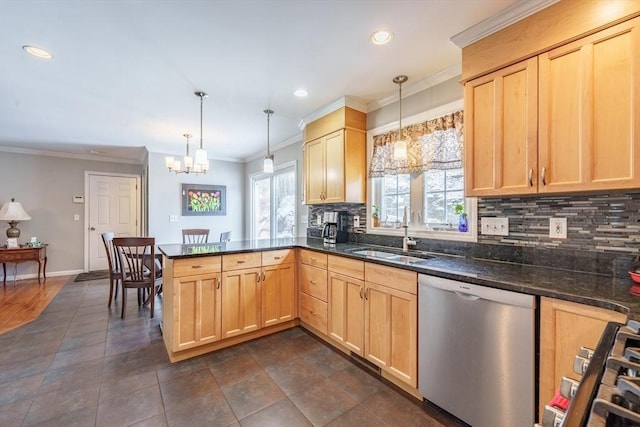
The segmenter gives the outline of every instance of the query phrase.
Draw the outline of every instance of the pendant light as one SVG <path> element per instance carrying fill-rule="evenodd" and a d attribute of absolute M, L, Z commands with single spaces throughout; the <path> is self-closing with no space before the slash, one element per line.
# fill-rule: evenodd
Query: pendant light
<path fill-rule="evenodd" d="M 207 153 L 203 148 L 202 130 L 203 124 L 203 118 L 202 109 L 203 101 L 208 95 L 203 92 L 197 91 L 193 93 L 200 98 L 201 102 L 200 107 L 200 147 L 196 152 L 195 159 L 189 155 L 189 139 L 193 136 L 190 134 L 184 133 L 183 135 L 186 139 L 186 155 L 184 158 L 184 169 L 182 169 L 180 160 L 176 160 L 173 156 L 169 156 L 165 157 L 165 163 L 170 172 L 173 172 L 177 174 L 183 173 L 188 174 L 192 173 L 197 174 L 204 174 L 208 171 L 209 163 Z"/>
<path fill-rule="evenodd" d="M 208 168 L 208 156 L 206 150 L 203 149 L 203 118 L 203 103 L 204 99 L 208 96 L 205 92 L 197 91 L 194 94 L 200 98 L 200 144 L 199 148 L 196 152 L 195 159 L 195 163 L 199 166 Z"/>
<path fill-rule="evenodd" d="M 407 156 L 407 142 L 402 137 L 402 84 L 406 82 L 409 78 L 405 75 L 399 75 L 393 79 L 393 82 L 399 85 L 399 130 L 398 139 L 395 143 L 393 149 L 393 154 L 394 160 L 406 160 Z"/>
<path fill-rule="evenodd" d="M 273 110 L 266 109 L 262 111 L 267 115 L 267 153 L 264 160 L 263 165 L 263 173 L 273 173 L 274 169 L 274 155 L 270 153 L 270 116 L 274 113 Z"/>

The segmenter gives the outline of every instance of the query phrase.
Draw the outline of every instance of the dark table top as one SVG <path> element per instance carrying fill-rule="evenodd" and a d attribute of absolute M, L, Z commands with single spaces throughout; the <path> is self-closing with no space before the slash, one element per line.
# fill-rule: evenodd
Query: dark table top
<path fill-rule="evenodd" d="M 287 248 L 304 248 L 402 268 L 424 274 L 486 286 L 540 296 L 546 296 L 605 308 L 627 313 L 631 319 L 640 320 L 640 297 L 630 294 L 629 290 L 634 282 L 629 278 L 620 278 L 597 274 L 513 263 L 501 262 L 461 256 L 415 251 L 409 251 L 409 255 L 420 257 L 431 257 L 417 265 L 391 261 L 354 254 L 354 250 L 363 248 L 401 252 L 399 248 L 393 248 L 351 243 L 337 244 L 331 247 L 325 246 L 321 239 L 303 238 L 272 239 L 201 244 L 177 244 L 159 245 L 160 252 L 168 258 L 175 259 L 198 256 L 206 256 Z"/>

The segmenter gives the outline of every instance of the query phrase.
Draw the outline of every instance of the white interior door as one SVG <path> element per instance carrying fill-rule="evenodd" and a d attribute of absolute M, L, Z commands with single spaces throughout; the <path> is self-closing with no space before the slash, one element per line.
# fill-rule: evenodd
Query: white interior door
<path fill-rule="evenodd" d="M 139 177 L 131 176 L 118 176 L 95 174 L 89 174 L 88 210 L 87 214 L 88 222 L 88 271 L 103 270 L 108 268 L 108 263 L 101 235 L 105 232 L 114 232 L 116 237 L 125 236 L 139 236 L 140 212 L 140 192 Z"/>

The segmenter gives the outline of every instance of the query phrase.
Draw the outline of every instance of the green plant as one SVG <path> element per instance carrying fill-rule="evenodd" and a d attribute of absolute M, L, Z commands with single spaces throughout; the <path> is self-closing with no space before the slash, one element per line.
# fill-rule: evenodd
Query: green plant
<path fill-rule="evenodd" d="M 380 210 L 378 206 L 377 205 L 373 205 L 372 208 L 373 210 L 372 217 L 376 219 L 379 219 Z"/>
<path fill-rule="evenodd" d="M 464 206 L 461 204 L 456 204 L 455 207 L 455 214 L 466 218 L 467 214 L 464 209 Z"/>

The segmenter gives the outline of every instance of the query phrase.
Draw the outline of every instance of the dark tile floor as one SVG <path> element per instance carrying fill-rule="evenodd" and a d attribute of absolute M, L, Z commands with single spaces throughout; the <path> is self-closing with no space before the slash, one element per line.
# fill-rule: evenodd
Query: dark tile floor
<path fill-rule="evenodd" d="M 157 300 L 155 317 L 150 320 L 148 308 L 139 309 L 135 303 L 135 294 L 131 290 L 126 320 L 119 319 L 119 302 L 107 310 L 108 285 L 106 280 L 68 283 L 36 321 L 0 336 L 0 426 L 190 426 L 449 426 L 458 424 L 432 408 L 422 408 L 301 329 L 296 328 L 172 365 L 169 361 L 160 334 L 161 298 Z"/>

